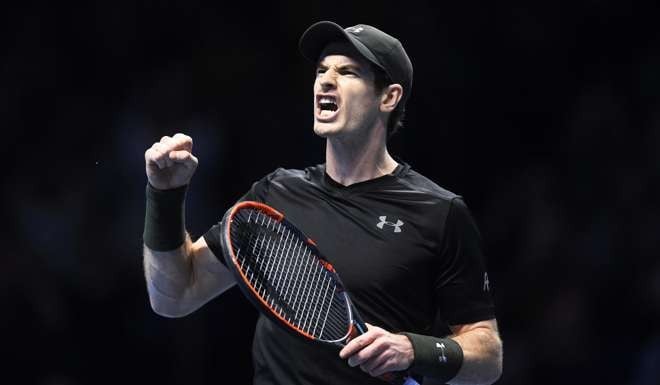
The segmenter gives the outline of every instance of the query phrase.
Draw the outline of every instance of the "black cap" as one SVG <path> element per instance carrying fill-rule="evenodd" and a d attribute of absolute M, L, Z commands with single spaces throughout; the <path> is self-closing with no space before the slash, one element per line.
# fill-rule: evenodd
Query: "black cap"
<path fill-rule="evenodd" d="M 382 69 L 394 83 L 400 84 L 403 89 L 402 101 L 404 105 L 410 95 L 412 87 L 413 73 L 412 64 L 401 43 L 395 38 L 372 26 L 360 24 L 344 29 L 337 24 L 329 21 L 322 21 L 314 24 L 307 29 L 300 38 L 299 47 L 303 56 L 313 62 L 318 61 L 320 55 L 327 44 L 336 41 L 347 41 L 366 59 Z"/>

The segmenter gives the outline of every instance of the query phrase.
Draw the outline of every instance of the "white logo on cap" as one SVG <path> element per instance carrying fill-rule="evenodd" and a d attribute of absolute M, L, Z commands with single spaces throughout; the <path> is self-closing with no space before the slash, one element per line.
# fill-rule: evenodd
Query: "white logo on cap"
<path fill-rule="evenodd" d="M 350 32 L 356 34 L 357 34 L 364 30 L 364 28 L 363 27 L 359 27 L 355 26 L 357 27 L 352 27 L 348 28 L 348 32 Z"/>

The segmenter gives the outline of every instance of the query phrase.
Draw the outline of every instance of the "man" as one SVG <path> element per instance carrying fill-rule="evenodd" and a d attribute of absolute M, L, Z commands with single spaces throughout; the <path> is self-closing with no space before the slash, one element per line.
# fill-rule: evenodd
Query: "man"
<path fill-rule="evenodd" d="M 338 271 L 370 330 L 349 342 L 339 353 L 333 346 L 311 343 L 291 335 L 261 316 L 257 324 L 253 346 L 255 384 L 383 384 L 377 376 L 390 371 L 408 371 L 417 377 L 454 384 L 491 384 L 501 375 L 502 353 L 478 231 L 461 197 L 441 188 L 387 153 L 387 134 L 398 126 L 412 86 L 412 64 L 398 40 L 371 26 L 359 25 L 345 29 L 329 21 L 313 24 L 301 37 L 300 48 L 305 57 L 318 63 L 314 85 L 314 132 L 326 140 L 326 163 L 302 170 L 277 170 L 255 183 L 242 199 L 262 201 L 275 207 L 313 238 Z M 145 274 L 152 307 L 159 314 L 176 318 L 190 313 L 235 284 L 222 259 L 218 224 L 193 243 L 184 231 L 184 192 L 199 162 L 192 153 L 192 139 L 182 134 L 163 138 L 144 153 L 148 180 L 144 243 Z M 432 336 L 437 319 L 446 323 L 453 334 L 444 338 Z"/>

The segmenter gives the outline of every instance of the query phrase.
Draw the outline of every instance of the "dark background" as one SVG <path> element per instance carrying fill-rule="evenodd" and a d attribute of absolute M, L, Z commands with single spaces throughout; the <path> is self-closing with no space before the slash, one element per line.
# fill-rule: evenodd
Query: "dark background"
<path fill-rule="evenodd" d="M 200 163 L 188 196 L 188 226 L 194 237 L 202 235 L 255 180 L 279 166 L 300 168 L 323 161 L 323 142 L 311 132 L 313 67 L 297 53 L 298 36 L 314 21 L 329 19 L 346 26 L 364 22 L 381 28 L 402 40 L 415 66 L 415 81 L 405 129 L 391 141 L 390 151 L 439 184 L 464 196 L 483 232 L 506 356 L 502 384 L 660 384 L 660 84 L 660 31 L 657 6 L 592 0 L 571 2 L 479 1 L 368 3 L 338 2 L 304 3 L 191 1 L 89 2 L 77 5 L 29 0 L 1 11 L 0 99 L 2 211 L 0 274 L 0 383 L 53 385 L 134 383 L 165 384 L 200 384 L 251 383 L 250 348 L 255 313 L 235 288 L 186 318 L 166 320 L 150 311 L 141 268 L 141 237 L 144 208 L 144 150 L 161 137 L 181 131 L 193 136 Z"/>

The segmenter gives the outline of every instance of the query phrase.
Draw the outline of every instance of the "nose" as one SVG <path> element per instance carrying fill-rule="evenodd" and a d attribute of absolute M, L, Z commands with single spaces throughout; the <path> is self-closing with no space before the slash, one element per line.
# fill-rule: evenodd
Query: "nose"
<path fill-rule="evenodd" d="M 320 75 L 319 79 L 319 83 L 323 91 L 331 90 L 332 89 L 336 87 L 336 80 L 337 74 L 334 70 L 330 68 Z"/>

